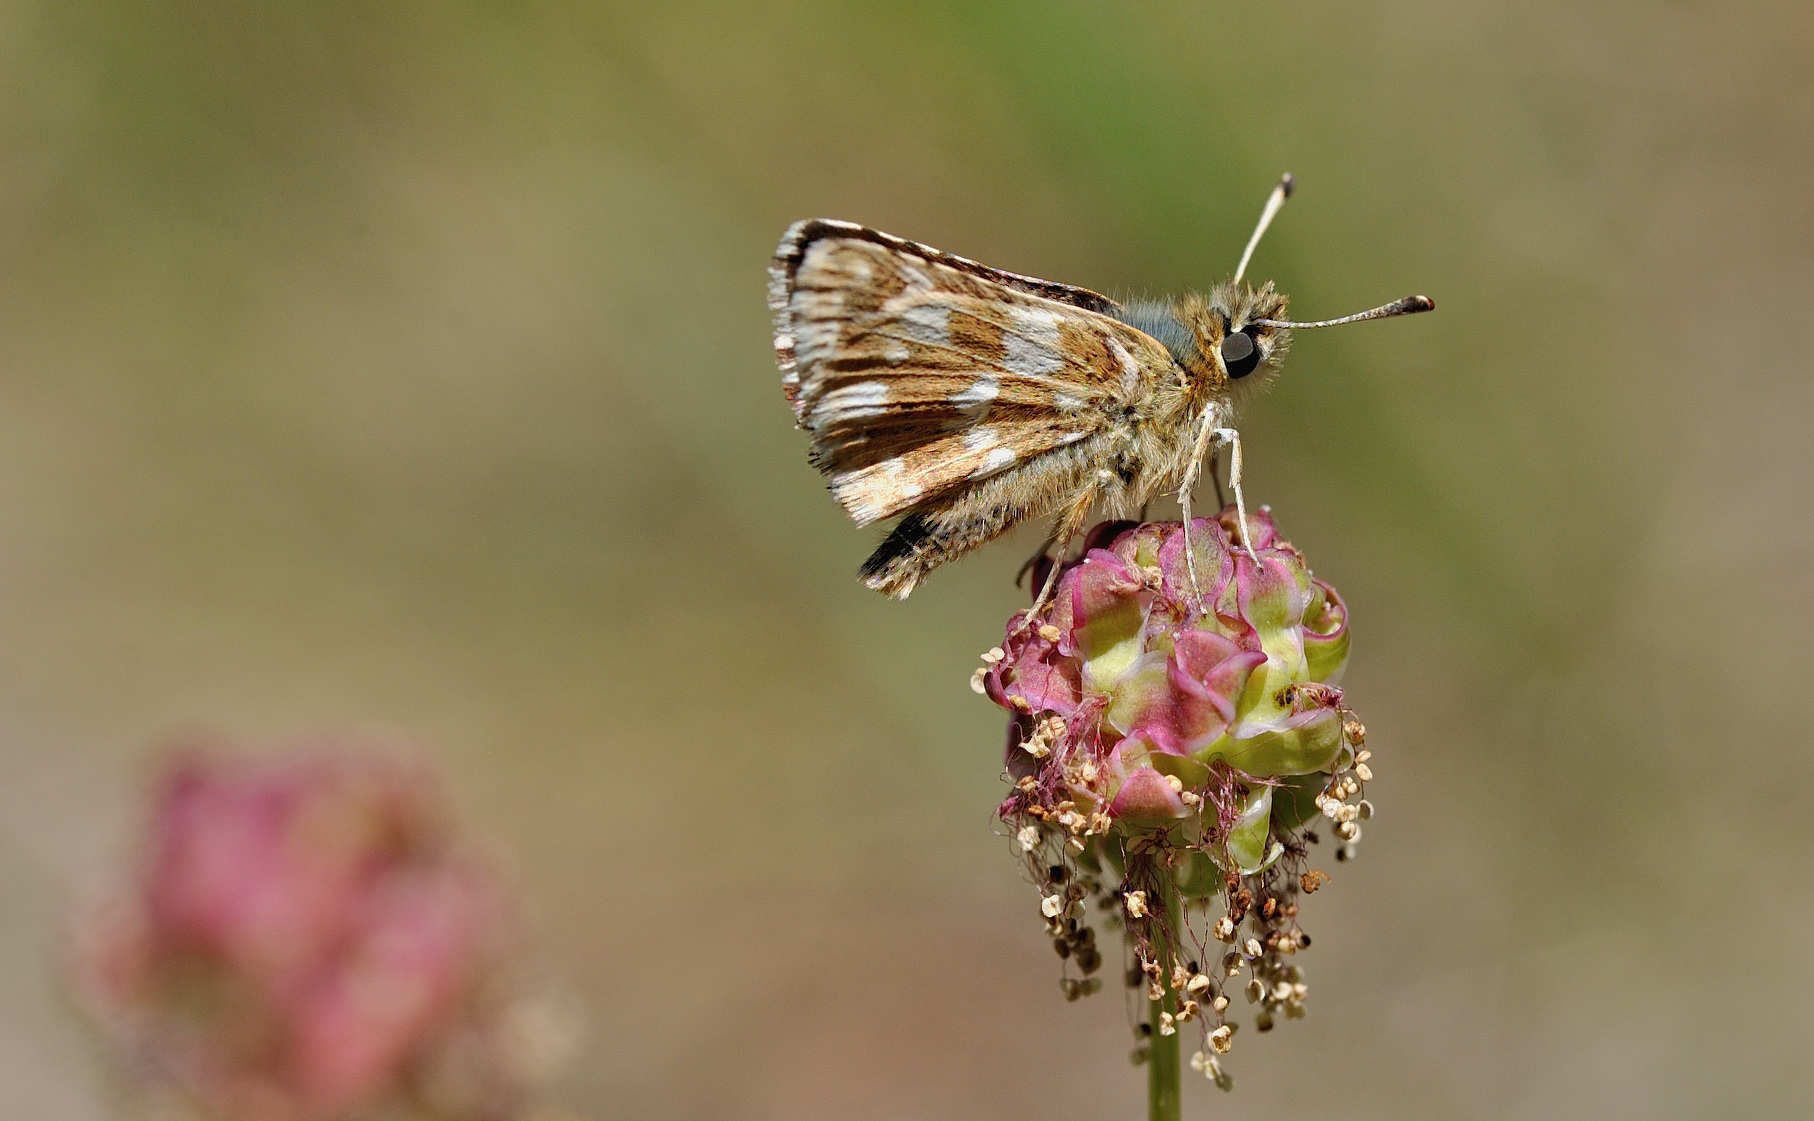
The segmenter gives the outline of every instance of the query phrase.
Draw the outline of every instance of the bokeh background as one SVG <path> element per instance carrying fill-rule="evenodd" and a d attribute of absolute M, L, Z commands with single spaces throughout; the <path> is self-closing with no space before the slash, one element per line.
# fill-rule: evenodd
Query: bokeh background
<path fill-rule="evenodd" d="M 903 606 L 851 578 L 873 535 L 847 525 L 808 466 L 772 369 L 762 269 L 783 226 L 811 214 L 855 219 L 1007 268 L 1123 293 L 1206 285 L 1230 269 L 1268 187 L 1289 168 L 1301 187 L 1256 259 L 1307 315 L 1337 315 L 1418 290 L 1438 298 L 1437 315 L 1302 336 L 1283 380 L 1244 420 L 1251 488 L 1351 604 L 1357 636 L 1348 693 L 1370 726 L 1379 810 L 1359 859 L 1309 906 L 1311 1017 L 1236 1043 L 1234 1098 L 1191 1084 L 1187 1113 L 1375 1118 L 1803 1118 L 1813 1112 L 1814 934 L 1807 625 L 1814 602 L 1814 346 L 1807 329 L 1814 292 L 1814 13 L 1794 1 L 1143 3 L 261 3 L 5 2 L 0 25 L 0 1116 L 75 1121 L 121 1115 L 57 974 L 63 917 L 129 868 L 161 743 L 198 727 L 260 747 L 324 726 L 409 735 L 443 768 L 463 820 L 514 871 L 542 971 L 567 985 L 589 1028 L 556 1094 L 583 1117 L 798 1119 L 1137 1116 L 1143 1085 L 1116 995 L 1065 1005 L 1034 902 L 994 828 L 1002 718 L 965 680 L 1022 596 L 1010 583 L 1034 530 L 941 573 Z"/>

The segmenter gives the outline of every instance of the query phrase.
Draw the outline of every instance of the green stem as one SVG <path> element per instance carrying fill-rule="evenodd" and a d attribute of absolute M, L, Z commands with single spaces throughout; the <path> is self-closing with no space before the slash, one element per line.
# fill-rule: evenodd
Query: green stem
<path fill-rule="evenodd" d="M 1162 898 L 1155 900 L 1155 915 L 1164 915 L 1163 928 L 1155 939 L 1153 948 L 1161 967 L 1161 979 L 1165 992 L 1162 1001 L 1150 1002 L 1149 1021 L 1152 1030 L 1149 1039 L 1149 1121 L 1181 1121 L 1181 1097 L 1180 1032 L 1168 1035 L 1160 1034 L 1161 1013 L 1177 1014 L 1178 997 L 1171 985 L 1171 970 L 1177 947 L 1171 943 L 1180 929 L 1180 906 L 1174 879 L 1169 869 L 1161 868 L 1158 878 Z"/>

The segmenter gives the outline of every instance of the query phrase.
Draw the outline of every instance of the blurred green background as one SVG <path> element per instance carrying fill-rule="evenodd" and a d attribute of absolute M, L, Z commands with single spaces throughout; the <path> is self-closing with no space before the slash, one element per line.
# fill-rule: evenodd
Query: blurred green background
<path fill-rule="evenodd" d="M 1311 1017 L 1236 1043 L 1234 1098 L 1190 1085 L 1189 1114 L 1363 1118 L 1804 1118 L 1814 1111 L 1804 1052 L 1814 1033 L 1814 832 L 1793 801 L 1814 779 L 1800 703 L 1814 590 L 1814 390 L 1807 308 L 1814 293 L 1814 14 L 1799 2 L 1003 3 L 51 3 L 14 0 L 0 12 L 0 1115 L 48 1121 L 112 1118 L 113 1098 L 55 979 L 61 917 L 128 867 L 148 772 L 168 735 L 202 727 L 265 746 L 306 728 L 390 729 L 413 736 L 444 766 L 463 818 L 515 870 L 542 970 L 571 984 L 590 1029 L 557 1092 L 591 1118 L 875 1119 L 1136 1116 L 1143 1087 L 1117 994 L 1065 1005 L 1030 890 L 994 830 L 1002 718 L 965 680 L 1022 596 L 1010 583 L 1037 530 L 941 572 L 904 606 L 866 592 L 851 575 L 875 534 L 851 528 L 807 465 L 773 368 L 763 296 L 766 256 L 793 218 L 847 217 L 1007 268 L 1117 292 L 1166 292 L 1223 276 L 1281 170 L 1301 187 L 1255 260 L 1307 316 L 1337 315 L 1418 290 L 1438 298 L 1437 315 L 1301 336 L 1283 381 L 1244 418 L 1250 486 L 1351 605 L 1357 636 L 1348 694 L 1370 726 L 1379 813 L 1358 861 L 1309 904 Z"/>

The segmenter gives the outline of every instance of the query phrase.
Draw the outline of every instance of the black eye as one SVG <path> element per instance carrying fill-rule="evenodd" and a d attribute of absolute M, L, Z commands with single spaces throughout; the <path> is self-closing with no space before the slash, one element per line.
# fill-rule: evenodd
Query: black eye
<path fill-rule="evenodd" d="M 1260 363 L 1261 353 L 1251 333 L 1247 330 L 1227 335 L 1220 345 L 1220 354 L 1224 365 L 1230 377 L 1236 379 L 1242 378 L 1253 372 Z"/>

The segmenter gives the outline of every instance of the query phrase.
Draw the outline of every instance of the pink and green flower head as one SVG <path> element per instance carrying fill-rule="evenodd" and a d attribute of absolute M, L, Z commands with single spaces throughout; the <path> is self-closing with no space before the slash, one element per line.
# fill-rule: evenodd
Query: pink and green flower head
<path fill-rule="evenodd" d="M 1127 925 L 1140 969 L 1191 984 L 1152 959 L 1153 927 L 1182 921 L 1147 906 L 1170 890 L 1188 900 L 1224 899 L 1227 910 L 1209 934 L 1233 945 L 1240 924 L 1250 924 L 1257 953 L 1243 960 L 1266 985 L 1263 1004 L 1295 1014 L 1291 970 L 1281 959 L 1309 942 L 1296 923 L 1296 895 L 1327 877 L 1305 868 L 1318 814 L 1331 818 L 1345 855 L 1370 807 L 1347 804 L 1370 774 L 1360 745 L 1365 732 L 1346 709 L 1339 684 L 1351 644 L 1347 609 L 1335 590 L 1317 577 L 1263 509 L 1247 518 L 1252 551 L 1239 547 L 1232 508 L 1192 523 L 1106 523 L 1092 532 L 1080 557 L 1064 565 L 1050 606 L 1034 619 L 1022 613 L 1010 620 L 1004 645 L 987 653 L 977 686 L 1011 714 L 1006 763 L 1014 789 L 1000 809 L 1047 894 L 1041 906 L 1068 961 L 1076 952 L 1079 907 L 1092 892 Z M 1212 1066 L 1219 1036 L 1208 1032 L 1205 1064 Z M 1198 986 L 1219 993 L 1225 975 Z M 1222 1024 L 1226 1001 L 1204 1023 Z M 1187 1001 L 1199 1016 L 1212 1001 Z M 1088 977 L 1067 992 L 1089 991 Z"/>

